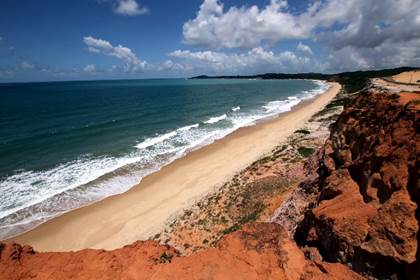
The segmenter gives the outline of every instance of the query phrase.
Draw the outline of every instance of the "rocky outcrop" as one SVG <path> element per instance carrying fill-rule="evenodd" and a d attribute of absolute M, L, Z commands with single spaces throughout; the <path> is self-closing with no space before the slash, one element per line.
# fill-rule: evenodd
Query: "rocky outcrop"
<path fill-rule="evenodd" d="M 288 236 L 285 230 L 279 225 L 272 223 L 257 223 L 246 226 L 241 230 L 223 237 L 216 248 L 194 254 L 187 257 L 180 257 L 170 246 L 162 246 L 153 241 L 139 242 L 113 251 L 95 250 L 84 250 L 76 252 L 54 253 L 36 253 L 30 247 L 11 244 L 1 246 L 0 273 L 1 279 L 172 279 L 341 279 L 364 279 L 344 265 L 323 262 L 319 260 L 307 260 L 305 255 Z"/>
<path fill-rule="evenodd" d="M 359 94 L 343 112 L 334 126 L 330 138 L 326 144 L 320 161 L 319 176 L 318 180 L 300 185 L 312 200 L 307 202 L 307 210 L 302 221 L 297 226 L 295 238 L 299 245 L 317 249 L 324 260 L 349 264 L 355 271 L 377 278 L 420 279 L 419 226 L 420 187 L 418 177 L 419 168 L 418 159 L 419 153 L 418 124 L 419 114 L 418 97 L 414 94 L 407 100 L 406 96 L 378 92 L 374 88 Z"/>

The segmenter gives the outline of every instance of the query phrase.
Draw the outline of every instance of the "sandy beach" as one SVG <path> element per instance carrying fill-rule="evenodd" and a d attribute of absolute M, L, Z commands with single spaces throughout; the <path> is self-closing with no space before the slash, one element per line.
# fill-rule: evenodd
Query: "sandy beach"
<path fill-rule="evenodd" d="M 395 81 L 401 83 L 415 84 L 420 85 L 420 71 L 407 71 L 394 76 L 391 78 Z"/>
<path fill-rule="evenodd" d="M 254 126 L 240 129 L 216 142 L 191 153 L 143 179 L 139 184 L 124 194 L 113 196 L 91 205 L 70 212 L 49 221 L 28 232 L 9 240 L 31 245 L 38 251 L 65 251 L 91 248 L 114 249 L 131 243 L 137 240 L 146 239 L 160 231 L 171 218 L 182 210 L 189 207 L 193 202 L 215 189 L 241 170 L 265 154 L 269 152 L 289 135 L 299 128 L 314 114 L 323 108 L 339 91 L 341 87 L 338 83 L 331 83 L 330 89 L 325 93 L 313 99 L 301 103 L 293 108 L 291 112 L 285 113 L 274 119 L 262 122 Z"/>

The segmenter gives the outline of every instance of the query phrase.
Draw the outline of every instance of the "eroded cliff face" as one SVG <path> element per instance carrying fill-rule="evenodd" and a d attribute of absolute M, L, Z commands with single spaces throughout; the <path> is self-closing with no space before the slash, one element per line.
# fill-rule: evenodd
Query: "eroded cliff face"
<path fill-rule="evenodd" d="M 255 223 L 222 238 L 217 247 L 185 257 L 179 257 L 171 247 L 158 245 L 155 241 L 138 242 L 114 251 L 94 250 L 84 250 L 76 252 L 56 253 L 35 253 L 31 247 L 12 244 L 1 246 L 0 273 L 1 279 L 230 279 L 360 279 L 364 279 L 342 264 L 308 260 L 303 253 L 289 237 L 286 231 L 280 225 L 273 223 Z"/>
<path fill-rule="evenodd" d="M 300 185 L 310 196 L 303 220 L 298 222 L 295 237 L 299 245 L 318 249 L 324 261 L 347 263 L 356 271 L 376 278 L 395 277 L 402 279 L 420 279 L 419 226 L 419 218 L 420 190 L 418 176 L 419 171 L 418 158 L 420 148 L 418 134 L 419 105 L 417 94 L 413 93 L 390 94 L 378 92 L 375 88 L 359 94 L 340 116 L 333 128 L 320 159 L 319 178 L 315 181 Z"/>

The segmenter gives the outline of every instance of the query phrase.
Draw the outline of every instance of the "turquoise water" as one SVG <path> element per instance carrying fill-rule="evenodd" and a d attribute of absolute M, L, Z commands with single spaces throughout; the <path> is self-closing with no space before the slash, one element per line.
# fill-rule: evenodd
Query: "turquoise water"
<path fill-rule="evenodd" d="M 289 110 L 303 99 L 312 97 L 325 90 L 326 85 L 319 82 L 298 80 L 197 80 L 172 79 L 168 80 L 143 80 L 68 82 L 0 85 L 0 239 L 15 235 L 57 215 L 115 194 L 125 192 L 145 176 L 191 151 L 219 139 L 241 127 L 255 124 L 257 120 L 270 117 Z"/>

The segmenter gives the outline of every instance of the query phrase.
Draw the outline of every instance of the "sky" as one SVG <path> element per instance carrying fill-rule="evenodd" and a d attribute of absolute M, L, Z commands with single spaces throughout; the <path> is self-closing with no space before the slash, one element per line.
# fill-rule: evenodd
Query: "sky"
<path fill-rule="evenodd" d="M 416 0 L 259 0 L 240 1 L 236 0 L 43 0 L 1 0 L 0 8 L 0 83 L 11 82 L 151 78 L 189 77 L 196 75 L 233 75 L 278 72 L 288 73 L 307 72 L 335 73 L 344 71 L 389 68 L 403 66 L 420 66 L 420 1 Z"/>

